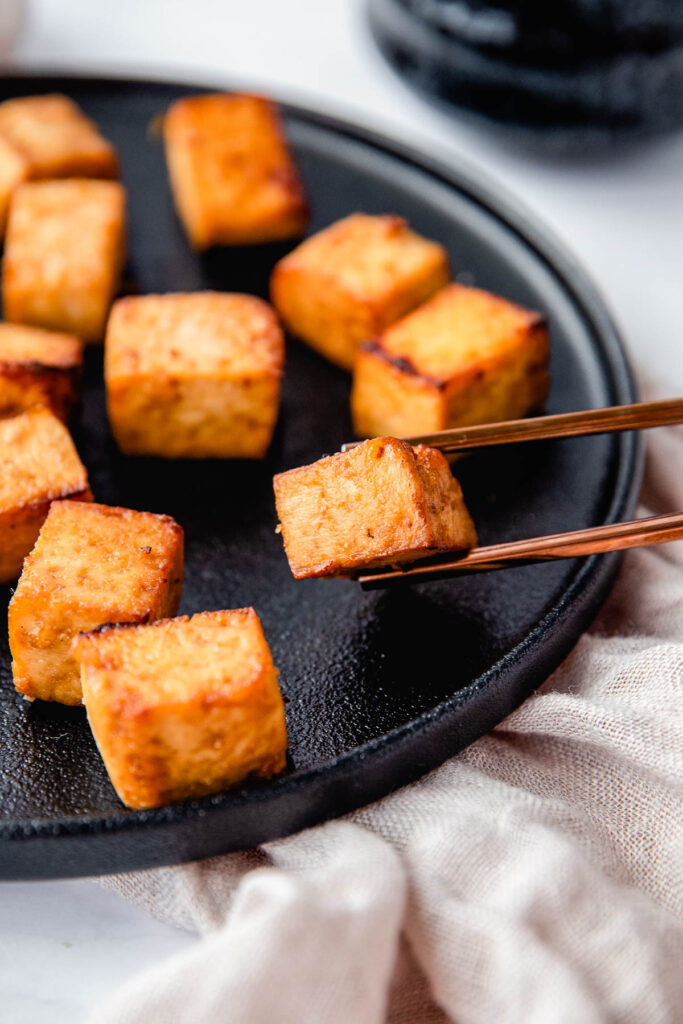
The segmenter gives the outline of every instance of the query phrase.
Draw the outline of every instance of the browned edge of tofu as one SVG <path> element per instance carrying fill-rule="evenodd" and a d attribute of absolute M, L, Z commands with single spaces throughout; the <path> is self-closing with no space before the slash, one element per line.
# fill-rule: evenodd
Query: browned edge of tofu
<path fill-rule="evenodd" d="M 0 417 L 12 416 L 38 405 L 46 405 L 63 423 L 68 423 L 80 407 L 83 375 L 82 363 L 65 366 L 51 366 L 35 361 L 24 362 L 4 360 L 0 356 Z"/>
<path fill-rule="evenodd" d="M 406 357 L 397 355 L 387 350 L 381 343 L 381 338 L 375 337 L 361 342 L 359 348 L 397 370 L 414 378 L 421 383 L 429 387 L 442 391 L 446 391 L 450 383 L 448 379 L 427 374 L 418 369 L 412 360 Z M 540 313 L 534 312 L 529 316 L 528 329 L 530 333 L 538 331 L 547 333 L 548 327 L 547 317 Z M 538 368 L 547 368 L 549 353 Z M 472 376 L 477 376 L 476 369 Z"/>
<path fill-rule="evenodd" d="M 363 341 L 360 346 L 360 351 L 367 353 L 402 373 L 408 375 L 418 382 L 430 388 L 445 391 L 448 386 L 448 381 L 419 371 L 413 361 L 408 358 L 396 355 L 387 351 L 376 337 Z"/>

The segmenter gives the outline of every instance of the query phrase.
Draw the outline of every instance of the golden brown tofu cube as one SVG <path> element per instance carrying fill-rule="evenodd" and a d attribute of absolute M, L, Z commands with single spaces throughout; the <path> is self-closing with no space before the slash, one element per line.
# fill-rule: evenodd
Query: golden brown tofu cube
<path fill-rule="evenodd" d="M 269 777 L 284 770 L 287 744 L 284 710 L 276 670 L 258 618 L 252 608 L 207 612 L 134 627 L 112 626 L 76 637 L 72 650 L 81 667 L 83 696 L 91 728 L 112 782 L 121 800 L 129 807 L 146 808 L 219 791 L 251 777 Z"/>
<path fill-rule="evenodd" d="M 109 419 L 118 445 L 127 454 L 184 457 L 263 458 L 270 444 L 279 409 L 280 383 L 284 358 L 284 339 L 275 315 L 266 303 L 248 294 L 206 293 L 154 295 L 121 299 L 114 305 L 107 329 L 105 349 L 105 374 Z"/>
<path fill-rule="evenodd" d="M 37 409 L 0 421 L 0 583 L 16 579 L 21 572 L 24 559 L 32 549 L 52 501 L 68 498 L 83 501 L 92 500 L 87 474 L 66 428 L 47 409 Z"/>
<path fill-rule="evenodd" d="M 411 231 L 404 219 L 392 215 L 374 216 L 356 213 L 313 235 L 276 264 L 271 279 L 271 298 L 286 327 L 333 362 L 348 370 L 352 369 L 360 343 L 371 338 L 428 298 L 450 279 L 448 255 L 442 246 Z"/>
<path fill-rule="evenodd" d="M 0 136 L 13 146 L 27 163 L 27 178 L 36 179 L 79 177 L 114 178 L 118 176 L 118 162 L 114 147 L 102 137 L 93 121 L 86 117 L 77 105 L 65 95 L 50 94 L 10 99 L 0 104 Z"/>
<path fill-rule="evenodd" d="M 386 437 L 365 442 L 347 452 L 326 457 L 313 464 L 286 472 L 273 478 L 276 503 L 285 549 L 295 579 L 349 574 L 357 570 L 398 565 L 447 550 L 461 550 L 473 547 L 477 541 L 475 529 L 464 502 L 460 485 L 451 474 L 447 461 L 439 451 L 422 446 L 413 447 L 393 438 Z"/>
<path fill-rule="evenodd" d="M 7 140 L 0 135 L 0 238 L 4 237 L 9 206 L 12 195 L 17 186 L 29 177 L 29 163 L 16 148 Z"/>
<path fill-rule="evenodd" d="M 361 347 L 354 374 L 351 405 L 355 431 L 359 437 L 377 436 L 389 433 L 400 436 L 417 435 L 455 427 L 518 418 L 543 406 L 548 392 L 549 338 L 543 317 L 478 288 L 451 283 L 428 302 Z"/>
<path fill-rule="evenodd" d="M 14 415 L 19 412 L 41 405 L 47 407 L 60 419 L 67 422 L 79 400 L 83 357 L 83 344 L 75 336 L 12 324 L 0 323 L 0 416 Z"/>
<path fill-rule="evenodd" d="M 183 531 L 171 517 L 96 504 L 62 501 L 52 503 L 32 553 L 26 558 L 22 574 L 9 607 L 9 630 L 15 687 L 25 696 L 75 705 L 81 702 L 80 671 L 69 650 L 75 634 L 112 622 L 144 623 L 176 613 L 180 598 L 183 569 Z"/>
<path fill-rule="evenodd" d="M 61 181 L 30 182 L 19 186 L 11 201 L 3 265 L 3 299 L 5 319 L 12 322 L 73 333 L 92 343 L 102 339 L 109 307 L 119 287 L 124 250 L 125 191 L 119 183 L 81 179 L 69 179 Z"/>
<path fill-rule="evenodd" d="M 298 236 L 305 230 L 308 218 L 306 198 L 295 164 L 289 150 L 276 107 L 268 100 L 257 96 L 233 94 L 215 94 L 181 99 L 171 106 L 164 120 L 165 149 L 171 188 L 178 213 L 193 247 L 202 250 L 214 245 L 242 245 L 263 243 Z"/>

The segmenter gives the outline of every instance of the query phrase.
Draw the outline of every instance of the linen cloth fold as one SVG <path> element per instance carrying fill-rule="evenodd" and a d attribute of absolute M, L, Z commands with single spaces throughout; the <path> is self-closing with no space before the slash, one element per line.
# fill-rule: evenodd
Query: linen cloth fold
<path fill-rule="evenodd" d="M 134 977 L 93 1013 L 90 1024 L 413 1024 L 604 1024 L 673 1024 L 683 1018 L 683 542 L 627 552 L 616 586 L 600 616 L 560 667 L 538 691 L 488 735 L 416 783 L 345 818 L 253 850 L 193 864 L 106 878 L 102 882 L 157 916 L 201 935 L 193 948 Z M 683 510 L 683 428 L 651 433 L 640 515 Z"/>

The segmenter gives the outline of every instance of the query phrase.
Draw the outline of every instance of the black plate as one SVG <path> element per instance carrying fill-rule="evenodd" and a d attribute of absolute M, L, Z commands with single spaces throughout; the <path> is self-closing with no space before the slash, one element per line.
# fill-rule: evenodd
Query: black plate
<path fill-rule="evenodd" d="M 12 689 L 5 614 L 10 589 L 2 589 L 0 633 L 0 815 L 0 876 L 16 878 L 66 876 L 118 871 L 210 856 L 281 836 L 370 802 L 434 767 L 499 722 L 559 663 L 600 606 L 616 571 L 616 556 L 543 565 L 417 587 L 400 593 L 365 593 L 348 581 L 292 581 L 278 536 L 270 481 L 273 473 L 333 452 L 352 435 L 348 415 L 349 377 L 290 339 L 280 424 L 267 463 L 167 462 L 122 458 L 112 444 L 104 416 L 100 351 L 89 351 L 84 416 L 76 435 L 98 501 L 171 514 L 186 528 L 187 556 L 182 612 L 254 605 L 262 619 L 286 696 L 291 762 L 289 775 L 269 784 L 149 812 L 128 812 L 118 803 L 81 710 L 21 700 Z M 553 342 L 551 412 L 633 401 L 634 387 L 618 336 L 597 294 L 565 253 L 507 200 L 466 175 L 354 127 L 302 109 L 285 107 L 288 131 L 313 201 L 314 230 L 354 210 L 403 213 L 417 230 L 448 245 L 457 274 L 548 314 Z M 187 86 L 102 80 L 24 78 L 3 80 L 2 96 L 59 90 L 75 97 L 118 146 L 130 195 L 130 282 L 142 292 L 217 288 L 266 294 L 269 271 L 279 252 L 272 248 L 215 252 L 201 259 L 190 251 L 173 213 L 159 140 L 149 126 Z M 639 476 L 639 447 L 631 435 L 519 446 L 477 455 L 457 468 L 483 543 L 608 523 L 631 514 Z"/>

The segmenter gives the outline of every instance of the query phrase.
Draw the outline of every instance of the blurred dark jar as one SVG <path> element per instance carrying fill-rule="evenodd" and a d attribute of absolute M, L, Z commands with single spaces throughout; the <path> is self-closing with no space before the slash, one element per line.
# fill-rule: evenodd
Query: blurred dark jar
<path fill-rule="evenodd" d="M 439 103 L 473 112 L 542 140 L 564 144 L 604 144 L 618 136 L 631 137 L 667 132 L 683 126 L 683 0 L 494 0 L 369 0 L 370 27 L 383 54 L 408 82 Z"/>

